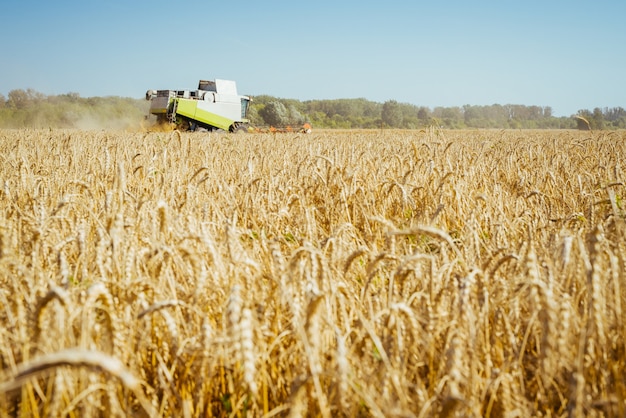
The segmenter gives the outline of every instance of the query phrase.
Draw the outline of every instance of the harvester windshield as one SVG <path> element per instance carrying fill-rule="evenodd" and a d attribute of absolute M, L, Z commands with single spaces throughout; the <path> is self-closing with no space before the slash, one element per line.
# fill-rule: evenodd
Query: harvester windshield
<path fill-rule="evenodd" d="M 250 99 L 246 97 L 242 97 L 241 100 L 241 118 L 246 120 Z"/>

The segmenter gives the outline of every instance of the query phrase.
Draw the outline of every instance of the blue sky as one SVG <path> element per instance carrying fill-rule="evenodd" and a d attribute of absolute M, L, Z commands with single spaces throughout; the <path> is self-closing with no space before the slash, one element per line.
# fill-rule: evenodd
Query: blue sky
<path fill-rule="evenodd" d="M 32 88 L 47 95 L 77 92 L 83 97 L 115 95 L 141 98 L 147 89 L 195 89 L 199 79 L 223 78 L 236 80 L 240 94 L 258 95 L 265 94 L 283 98 L 308 99 L 364 98 L 379 102 L 392 99 L 426 107 L 503 104 L 552 106 L 555 116 L 568 116 L 584 108 L 626 106 L 626 0 L 570 1 L 395 1 L 369 3 L 361 1 L 228 1 L 60 0 L 1 0 L 0 31 L 0 93 L 6 97 L 10 90 Z"/>

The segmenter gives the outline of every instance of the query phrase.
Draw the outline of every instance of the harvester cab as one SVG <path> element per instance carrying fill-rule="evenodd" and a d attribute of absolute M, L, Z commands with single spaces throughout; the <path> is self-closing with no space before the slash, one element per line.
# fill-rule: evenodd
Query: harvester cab
<path fill-rule="evenodd" d="M 151 101 L 150 113 L 156 115 L 158 124 L 173 124 L 180 130 L 195 130 L 200 127 L 209 130 L 216 130 L 220 129 L 231 132 L 248 130 L 249 122 L 247 115 L 249 104 L 251 99 L 247 96 L 238 95 L 235 81 L 216 79 L 214 81 L 200 80 L 197 90 L 147 90 L 145 99 Z"/>

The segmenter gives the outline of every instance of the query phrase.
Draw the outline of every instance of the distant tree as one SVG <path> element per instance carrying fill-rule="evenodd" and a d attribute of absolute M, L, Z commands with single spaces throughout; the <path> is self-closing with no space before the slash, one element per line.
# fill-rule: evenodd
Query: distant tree
<path fill-rule="evenodd" d="M 24 109 L 29 103 L 28 95 L 26 91 L 22 89 L 11 90 L 8 94 L 8 99 L 7 103 L 9 107 L 17 109 Z"/>
<path fill-rule="evenodd" d="M 18 109 L 22 109 L 26 108 L 35 103 L 41 102 L 42 100 L 46 99 L 46 96 L 30 88 L 26 90 L 20 89 L 13 90 L 9 92 L 8 97 L 7 106 L 13 108 Z"/>
<path fill-rule="evenodd" d="M 605 120 L 612 122 L 614 122 L 621 119 L 626 117 L 626 110 L 621 107 L 617 107 L 613 108 L 605 108 L 603 112 Z"/>
<path fill-rule="evenodd" d="M 391 127 L 400 127 L 402 123 L 403 118 L 400 106 L 398 102 L 394 100 L 389 100 L 383 104 L 382 112 L 381 116 L 384 123 Z"/>
<path fill-rule="evenodd" d="M 455 120 L 460 121 L 463 117 L 463 113 L 461 108 L 457 107 L 446 107 L 448 108 L 442 108 L 440 117 L 444 119 Z"/>
<path fill-rule="evenodd" d="M 251 125 L 255 126 L 257 125 L 261 125 L 265 124 L 263 119 L 259 114 L 260 107 L 256 106 L 250 106 L 248 110 L 247 118 L 250 120 Z"/>
<path fill-rule="evenodd" d="M 579 129 L 587 130 L 588 129 L 596 130 L 607 129 L 622 129 L 626 128 L 626 110 L 620 107 L 610 108 L 605 107 L 604 109 L 597 107 L 591 111 L 586 109 L 580 110 L 572 117 Z"/>
<path fill-rule="evenodd" d="M 78 102 L 80 99 L 80 94 L 76 92 L 68 92 L 70 93 L 62 94 L 55 97 L 59 100 L 61 100 L 71 102 Z"/>
<path fill-rule="evenodd" d="M 464 122 L 466 126 L 471 127 L 476 127 L 476 121 L 480 120 L 481 116 L 479 106 L 465 105 L 463 107 L 463 112 Z"/>
<path fill-rule="evenodd" d="M 313 125 L 317 127 L 326 127 L 328 124 L 328 119 L 325 113 L 320 111 L 315 111 L 317 112 L 308 112 L 310 123 L 311 121 Z"/>
<path fill-rule="evenodd" d="M 543 117 L 543 108 L 539 106 L 528 106 L 527 108 L 529 112 L 529 119 L 533 120 L 537 120 Z"/>
<path fill-rule="evenodd" d="M 582 130 L 588 130 L 593 129 L 590 122 L 592 114 L 587 110 L 579 110 L 575 116 L 574 114 L 574 118 L 575 120 L 577 125 L 577 129 Z"/>
<path fill-rule="evenodd" d="M 273 101 L 268 103 L 259 111 L 259 115 L 262 117 L 266 124 L 274 126 L 281 126 L 285 125 L 289 123 L 289 113 L 285 106 L 279 101 Z"/>
<path fill-rule="evenodd" d="M 429 122 L 430 117 L 428 108 L 427 108 L 423 106 L 419 108 L 417 113 L 417 117 L 420 121 L 421 122 L 425 124 Z"/>
<path fill-rule="evenodd" d="M 288 122 L 286 123 L 293 125 L 300 125 L 304 123 L 305 119 L 305 118 L 294 105 L 290 105 L 288 109 Z"/>
<path fill-rule="evenodd" d="M 0 94 L 0 109 L 5 107 L 6 103 L 6 99 L 4 95 Z"/>
<path fill-rule="evenodd" d="M 549 106 L 545 106 L 543 109 L 543 114 L 544 118 L 551 118 L 553 115 L 553 111 L 551 107 Z"/>
<path fill-rule="evenodd" d="M 621 107 L 615 107 L 617 108 L 607 109 L 605 117 L 612 122 L 613 127 L 622 129 L 626 128 L 626 110 Z"/>
<path fill-rule="evenodd" d="M 595 129 L 604 129 L 605 126 L 604 115 L 601 109 L 597 107 L 593 109 L 592 120 L 592 128 Z"/>

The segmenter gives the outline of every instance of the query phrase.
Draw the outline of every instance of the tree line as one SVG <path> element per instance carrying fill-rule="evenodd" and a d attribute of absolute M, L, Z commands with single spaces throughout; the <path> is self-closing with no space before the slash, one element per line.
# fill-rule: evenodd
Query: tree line
<path fill-rule="evenodd" d="M 120 129 L 136 127 L 142 122 L 149 109 L 149 104 L 143 100 L 113 96 L 107 97 L 95 97 L 83 98 L 77 93 L 70 93 L 58 95 L 45 95 L 32 89 L 17 89 L 9 92 L 7 98 L 0 93 L 0 128 L 43 128 Z"/>
<path fill-rule="evenodd" d="M 608 108 L 583 109 L 568 117 L 555 117 L 550 106 L 531 106 L 514 104 L 470 105 L 455 107 L 439 107 L 431 108 L 389 100 L 383 103 L 375 102 L 362 98 L 306 101 L 278 98 L 267 95 L 254 96 L 248 114 L 253 126 L 295 127 L 307 122 L 318 128 L 369 129 L 392 128 L 417 129 L 432 126 L 457 129 L 466 128 L 533 129 L 626 129 L 626 110 L 620 107 Z M 136 126 L 142 122 L 148 113 L 149 103 L 142 99 L 127 98 L 114 96 L 82 98 L 78 93 L 71 93 L 47 96 L 32 89 L 9 91 L 7 98 L 0 93 L 0 128 L 43 127 L 68 128 L 120 128 Z"/>
<path fill-rule="evenodd" d="M 416 129 L 432 126 L 457 129 L 468 128 L 530 129 L 626 129 L 626 110 L 620 107 L 612 108 L 596 108 L 592 110 L 579 110 L 575 115 L 558 117 L 554 116 L 550 106 L 531 106 L 512 104 L 501 105 L 497 104 L 484 106 L 474 105 L 466 105 L 458 107 L 439 107 L 431 108 L 390 100 L 383 103 L 373 102 L 363 98 L 353 99 L 319 100 L 300 101 L 292 99 L 282 99 L 269 96 L 258 96 L 254 98 L 250 117 L 254 123 L 278 126 L 293 125 L 306 121 L 318 128 L 360 128 L 371 129 L 384 127 L 410 129 Z"/>

